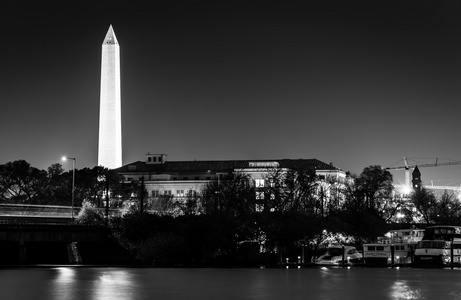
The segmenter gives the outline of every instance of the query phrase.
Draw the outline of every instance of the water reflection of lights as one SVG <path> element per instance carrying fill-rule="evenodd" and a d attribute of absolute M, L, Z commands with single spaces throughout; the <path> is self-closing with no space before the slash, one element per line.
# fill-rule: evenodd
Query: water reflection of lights
<path fill-rule="evenodd" d="M 135 296 L 136 291 L 134 287 L 133 279 L 129 272 L 125 270 L 120 270 L 116 271 L 110 271 L 104 272 L 99 276 L 98 280 L 95 280 L 93 289 L 94 293 L 94 299 L 118 299 L 116 298 L 130 299 Z"/>
<path fill-rule="evenodd" d="M 75 269 L 66 267 L 60 267 L 54 269 L 57 270 L 58 275 L 56 279 L 57 281 L 64 282 L 68 282 L 72 280 L 75 276 Z"/>
<path fill-rule="evenodd" d="M 391 299 L 407 299 L 405 300 L 414 299 L 421 299 L 423 298 L 420 290 L 411 288 L 405 280 L 398 280 L 391 286 L 390 295 Z"/>
<path fill-rule="evenodd" d="M 56 299 L 73 299 L 73 297 L 77 297 L 74 292 L 76 285 L 76 271 L 74 268 L 64 267 L 55 268 L 57 273 L 56 277 L 53 282 L 52 288 L 52 292 Z"/>
<path fill-rule="evenodd" d="M 330 276 L 329 272 L 330 273 L 328 268 L 324 266 L 323 265 L 320 269 L 321 277 L 323 278 L 327 278 Z"/>

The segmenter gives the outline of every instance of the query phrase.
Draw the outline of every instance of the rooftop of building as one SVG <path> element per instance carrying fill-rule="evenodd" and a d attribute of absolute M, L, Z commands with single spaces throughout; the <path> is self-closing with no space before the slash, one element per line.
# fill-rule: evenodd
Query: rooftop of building
<path fill-rule="evenodd" d="M 266 159 L 262 160 L 220 160 L 200 161 L 196 160 L 190 161 L 164 161 L 161 163 L 152 163 L 145 161 L 137 161 L 123 166 L 115 170 L 122 173 L 139 172 L 164 173 L 187 172 L 229 172 L 238 169 L 243 169 L 276 167 L 297 170 L 305 170 L 309 169 L 331 171 L 342 171 L 332 164 L 328 164 L 316 159 Z"/>

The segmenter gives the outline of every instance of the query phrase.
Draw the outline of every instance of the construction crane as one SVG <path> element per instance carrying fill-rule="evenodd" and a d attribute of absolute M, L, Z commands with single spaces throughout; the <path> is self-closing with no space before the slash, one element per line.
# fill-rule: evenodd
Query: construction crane
<path fill-rule="evenodd" d="M 383 168 L 386 170 L 405 170 L 405 185 L 401 186 L 402 185 L 395 185 L 395 187 L 402 187 L 406 190 L 409 191 L 411 190 L 410 179 L 410 169 L 412 168 L 419 167 L 417 168 L 433 167 L 444 166 L 457 165 L 461 164 L 461 161 L 454 161 L 450 162 L 438 163 L 438 158 L 436 158 L 435 163 L 422 164 L 418 165 L 409 165 L 406 158 L 404 156 L 403 158 L 405 165 L 403 166 L 397 167 L 393 167 Z M 433 189 L 460 190 L 461 190 L 461 187 L 445 186 L 434 186 L 433 184 L 430 186 L 425 186 L 432 189 Z"/>

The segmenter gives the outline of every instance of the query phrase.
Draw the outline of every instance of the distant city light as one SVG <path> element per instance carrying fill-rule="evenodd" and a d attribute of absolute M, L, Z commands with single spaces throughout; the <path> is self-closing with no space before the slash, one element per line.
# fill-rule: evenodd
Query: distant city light
<path fill-rule="evenodd" d="M 406 194 L 410 194 L 412 190 L 410 186 L 405 186 L 403 189 L 403 193 Z"/>

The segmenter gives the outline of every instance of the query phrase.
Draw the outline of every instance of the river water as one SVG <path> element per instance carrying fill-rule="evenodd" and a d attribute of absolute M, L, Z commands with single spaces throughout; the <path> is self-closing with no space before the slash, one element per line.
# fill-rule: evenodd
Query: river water
<path fill-rule="evenodd" d="M 70 299 L 109 299 L 113 300 L 132 299 L 301 299 L 456 299 L 461 299 L 461 269 L 418 269 L 404 268 L 400 269 L 342 268 L 271 269 L 222 269 L 128 268 L 50 267 L 48 268 L 26 268 L 0 269 L 0 300 L 17 299 L 32 300 L 51 299 L 61 300 Z"/>

